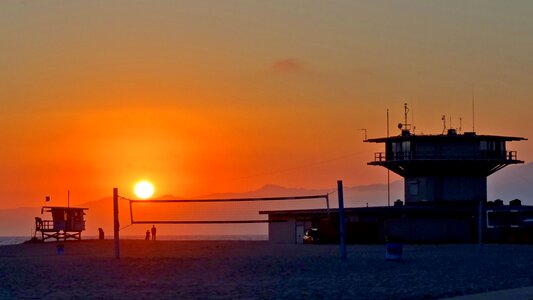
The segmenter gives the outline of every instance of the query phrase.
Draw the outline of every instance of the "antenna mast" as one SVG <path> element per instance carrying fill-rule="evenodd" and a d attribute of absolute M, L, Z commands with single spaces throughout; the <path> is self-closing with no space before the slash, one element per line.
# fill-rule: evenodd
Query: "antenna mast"
<path fill-rule="evenodd" d="M 411 108 L 411 122 L 413 134 L 415 134 L 416 128 L 414 120 L 414 107 L 412 99 L 411 100 L 411 104 L 410 102 Z"/>
<path fill-rule="evenodd" d="M 472 83 L 472 131 L 475 132 L 475 103 L 474 90 L 474 86 Z"/>
<path fill-rule="evenodd" d="M 443 122 L 443 130 L 442 134 L 444 134 L 446 131 L 446 116 L 444 115 L 443 114 L 441 119 Z"/>
<path fill-rule="evenodd" d="M 402 130 L 402 134 L 404 132 L 409 133 L 409 132 L 411 128 L 411 124 L 408 123 L 408 115 L 409 109 L 407 103 L 404 103 L 404 121 L 403 123 L 399 123 L 398 126 L 399 129 Z"/>
<path fill-rule="evenodd" d="M 387 206 L 390 207 L 390 171 L 391 170 L 387 169 Z M 389 138 L 389 109 L 387 109 L 387 138 Z"/>
<path fill-rule="evenodd" d="M 407 129 L 408 122 L 408 114 L 409 110 L 407 104 L 408 103 L 404 103 L 404 124 L 406 127 L 407 130 L 408 128 Z"/>
<path fill-rule="evenodd" d="M 364 141 L 368 140 L 367 139 L 367 129 L 365 128 L 361 128 L 363 129 L 358 129 L 359 131 L 363 131 L 364 133 Z"/>
<path fill-rule="evenodd" d="M 408 136 L 412 133 L 410 133 L 411 124 L 408 123 L 408 115 L 409 109 L 406 102 L 405 104 L 404 102 L 404 122 L 402 123 L 403 122 L 398 123 L 398 127 L 401 131 L 402 132 L 402 136 Z"/>
<path fill-rule="evenodd" d="M 387 123 L 386 121 L 387 125 L 387 137 L 389 137 L 389 109 L 387 109 Z"/>

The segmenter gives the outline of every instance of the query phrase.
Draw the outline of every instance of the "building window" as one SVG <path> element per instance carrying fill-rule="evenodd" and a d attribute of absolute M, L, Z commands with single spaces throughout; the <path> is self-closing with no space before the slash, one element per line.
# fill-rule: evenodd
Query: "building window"
<path fill-rule="evenodd" d="M 392 142 L 392 147 L 393 159 L 396 160 L 400 159 L 401 151 L 401 143 L 395 142 L 393 144 Z"/>
<path fill-rule="evenodd" d="M 392 152 L 395 153 L 401 152 L 401 144 L 399 143 L 392 143 Z"/>
<path fill-rule="evenodd" d="M 483 151 L 496 151 L 496 142 L 494 141 L 480 141 L 480 150 Z M 502 146 L 500 145 L 499 145 L 497 146 Z"/>
<path fill-rule="evenodd" d="M 487 141 L 480 141 L 480 150 L 483 151 L 487 151 Z"/>
<path fill-rule="evenodd" d="M 406 141 L 402 142 L 402 151 L 405 152 L 410 152 L 411 150 L 411 145 L 410 141 Z"/>
<path fill-rule="evenodd" d="M 408 184 L 408 191 L 410 195 L 415 196 L 419 194 L 419 185 L 417 181 L 410 181 Z"/>

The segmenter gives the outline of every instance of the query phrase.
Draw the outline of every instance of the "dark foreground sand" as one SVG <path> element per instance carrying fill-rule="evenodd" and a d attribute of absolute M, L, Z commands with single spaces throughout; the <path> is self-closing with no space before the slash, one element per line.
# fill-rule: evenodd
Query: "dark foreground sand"
<path fill-rule="evenodd" d="M 121 259 L 115 259 L 112 240 L 96 241 L 64 242 L 65 252 L 62 256 L 56 255 L 56 243 L 15 245 L 0 247 L 0 299 L 290 299 L 431 299 L 533 285 L 533 247 L 526 245 L 485 245 L 479 254 L 477 245 L 405 245 L 403 262 L 385 262 L 383 245 L 348 245 L 348 259 L 340 259 L 337 245 L 276 245 L 261 241 L 157 241 L 129 240 L 121 241 Z"/>

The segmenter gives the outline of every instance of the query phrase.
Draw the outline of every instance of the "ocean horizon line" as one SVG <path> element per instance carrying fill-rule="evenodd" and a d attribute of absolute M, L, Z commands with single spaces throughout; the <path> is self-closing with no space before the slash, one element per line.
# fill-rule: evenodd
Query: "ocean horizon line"
<path fill-rule="evenodd" d="M 241 241 L 255 241 L 268 240 L 268 235 L 260 234 L 250 234 L 230 235 L 226 235 L 222 234 L 220 235 L 158 235 L 158 240 L 167 240 L 196 241 L 209 240 L 213 241 L 220 240 L 225 240 L 232 241 L 230 240 Z M 25 236 L 0 236 L 0 246 L 21 244 L 31 239 L 31 237 Z M 119 237 L 122 239 L 128 239 L 141 240 L 146 237 L 143 235 L 123 235 Z M 82 240 L 93 240 L 98 239 L 98 235 L 88 235 L 86 236 L 82 236 Z M 110 235 L 105 238 L 107 240 L 113 239 L 113 235 Z"/>

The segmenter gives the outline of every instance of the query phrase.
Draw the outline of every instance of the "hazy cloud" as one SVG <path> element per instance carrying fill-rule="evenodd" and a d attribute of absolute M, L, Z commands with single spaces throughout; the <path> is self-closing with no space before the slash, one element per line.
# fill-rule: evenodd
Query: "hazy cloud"
<path fill-rule="evenodd" d="M 284 59 L 278 60 L 273 63 L 271 67 L 273 71 L 283 73 L 295 73 L 304 72 L 306 71 L 306 67 L 299 60 L 291 58 L 287 58 L 289 59 Z"/>

